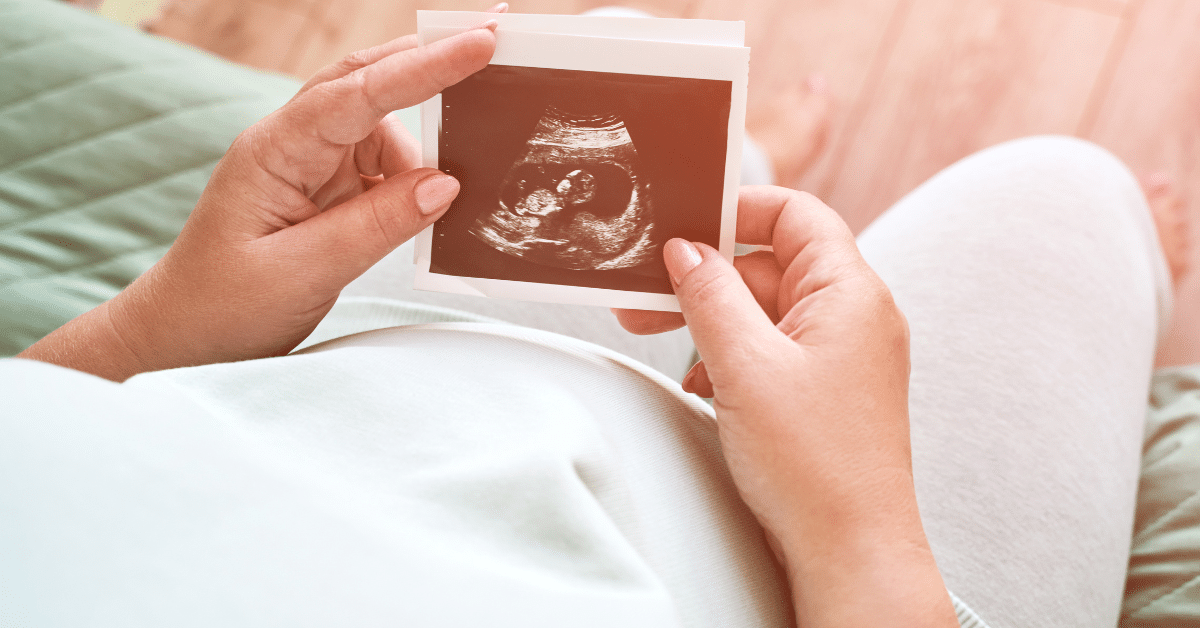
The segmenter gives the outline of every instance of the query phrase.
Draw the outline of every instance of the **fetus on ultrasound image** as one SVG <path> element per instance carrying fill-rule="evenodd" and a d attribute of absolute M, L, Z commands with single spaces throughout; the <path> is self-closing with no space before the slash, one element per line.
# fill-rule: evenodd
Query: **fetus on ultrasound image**
<path fill-rule="evenodd" d="M 458 178 L 463 188 L 453 206 L 435 227 L 430 271 L 460 276 L 662 293 L 672 292 L 661 255 L 662 244 L 674 236 L 718 246 L 731 86 L 730 82 L 505 66 L 491 66 L 443 92 L 438 167 Z"/>
<path fill-rule="evenodd" d="M 638 178 L 638 153 L 616 108 L 589 107 L 582 101 L 573 105 L 558 103 L 549 105 L 535 127 L 523 152 L 501 183 L 495 209 L 480 215 L 470 233 L 501 252 L 535 263 L 574 270 L 604 270 L 634 267 L 652 263 L 655 251 L 652 194 L 647 180 Z"/>

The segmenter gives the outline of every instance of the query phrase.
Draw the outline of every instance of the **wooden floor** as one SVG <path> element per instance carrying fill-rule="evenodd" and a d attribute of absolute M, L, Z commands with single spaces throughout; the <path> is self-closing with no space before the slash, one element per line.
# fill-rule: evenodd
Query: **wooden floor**
<path fill-rule="evenodd" d="M 802 185 L 836 208 L 856 231 L 929 176 L 967 154 L 1003 140 L 1034 134 L 1059 133 L 1089 138 L 1113 150 L 1137 171 L 1167 170 L 1200 200 L 1200 0 L 639 0 L 626 4 L 664 16 L 745 20 L 751 53 L 751 109 L 780 87 L 818 70 L 827 75 L 835 104 L 831 144 Z M 486 0 L 177 0 L 168 2 L 152 25 L 155 31 L 210 50 L 237 61 L 304 77 L 348 52 L 415 31 L 415 9 L 483 9 Z M 510 0 L 514 12 L 574 13 L 609 2 L 598 0 Z"/>

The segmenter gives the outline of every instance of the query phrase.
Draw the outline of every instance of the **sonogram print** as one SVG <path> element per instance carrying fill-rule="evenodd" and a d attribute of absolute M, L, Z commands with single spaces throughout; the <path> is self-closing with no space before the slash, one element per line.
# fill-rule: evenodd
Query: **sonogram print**
<path fill-rule="evenodd" d="M 673 292 L 662 257 L 662 245 L 673 236 L 719 246 L 732 83 L 724 81 L 511 66 L 491 65 L 442 92 L 437 166 L 458 179 L 462 189 L 451 207 L 435 225 L 431 246 L 430 272 L 447 275 L 666 294 Z"/>
<path fill-rule="evenodd" d="M 639 266 L 652 261 L 655 253 L 652 196 L 649 183 L 639 176 L 639 155 L 625 124 L 614 108 L 586 111 L 559 103 L 548 106 L 525 144 L 525 149 L 502 180 L 493 211 L 481 214 L 469 232 L 496 250 L 534 263 L 574 270 L 610 270 Z"/>

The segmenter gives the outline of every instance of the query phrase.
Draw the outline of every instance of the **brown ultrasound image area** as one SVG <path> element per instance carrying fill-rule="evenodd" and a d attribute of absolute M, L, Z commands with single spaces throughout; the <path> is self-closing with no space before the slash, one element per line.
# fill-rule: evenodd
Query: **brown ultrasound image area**
<path fill-rule="evenodd" d="M 671 292 L 661 257 L 661 245 L 673 236 L 718 245 L 731 86 L 729 82 L 502 66 L 491 66 L 443 92 L 443 112 L 439 146 L 439 167 L 459 179 L 463 189 L 450 210 L 435 226 L 431 271 L 451 275 L 661 293 Z"/>
<path fill-rule="evenodd" d="M 623 122 L 616 110 L 580 111 L 582 103 L 573 108 L 551 104 L 540 118 L 521 155 L 501 183 L 495 211 L 480 215 L 471 233 L 499 251 L 540 264 L 576 270 L 603 270 L 634 267 L 652 262 L 654 217 L 648 181 L 638 178 L 638 153 Z"/>

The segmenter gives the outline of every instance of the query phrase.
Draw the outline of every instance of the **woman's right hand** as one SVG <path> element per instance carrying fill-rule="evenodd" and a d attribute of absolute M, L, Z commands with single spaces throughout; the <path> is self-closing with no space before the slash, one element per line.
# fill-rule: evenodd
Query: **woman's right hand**
<path fill-rule="evenodd" d="M 740 493 L 767 532 L 788 573 L 799 624 L 807 627 L 852 625 L 957 626 L 956 618 L 920 523 L 912 480 L 907 403 L 909 360 L 907 324 L 888 289 L 860 255 L 852 234 L 838 215 L 813 196 L 779 187 L 743 187 L 739 200 L 737 241 L 773 248 L 739 257 L 732 266 L 713 248 L 676 239 L 668 242 L 663 253 L 683 314 L 623 310 L 616 313 L 623 326 L 635 333 L 657 333 L 687 324 L 702 359 L 683 381 L 687 390 L 713 399 L 724 454 Z"/>

